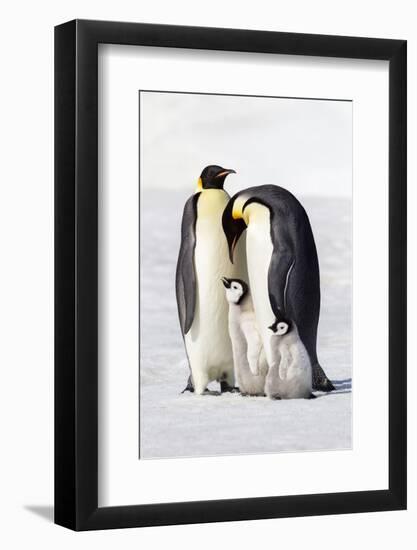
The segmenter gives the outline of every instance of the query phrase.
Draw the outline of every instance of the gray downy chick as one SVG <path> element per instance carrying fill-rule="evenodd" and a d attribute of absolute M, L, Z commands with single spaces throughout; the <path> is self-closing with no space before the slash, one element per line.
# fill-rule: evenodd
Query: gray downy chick
<path fill-rule="evenodd" d="M 229 308 L 228 324 L 230 337 L 232 344 L 235 374 L 240 391 L 244 395 L 264 396 L 265 380 L 268 368 L 261 338 L 256 325 L 256 319 L 252 300 L 247 283 L 240 279 L 232 279 L 224 277 L 222 279 Z"/>
<path fill-rule="evenodd" d="M 267 397 L 274 399 L 314 398 L 315 397 L 312 393 L 312 368 L 310 359 L 306 349 L 299 336 L 297 328 L 294 322 L 281 315 L 269 328 L 272 332 L 271 339 L 272 365 L 271 363 L 266 379 L 265 390 Z"/>

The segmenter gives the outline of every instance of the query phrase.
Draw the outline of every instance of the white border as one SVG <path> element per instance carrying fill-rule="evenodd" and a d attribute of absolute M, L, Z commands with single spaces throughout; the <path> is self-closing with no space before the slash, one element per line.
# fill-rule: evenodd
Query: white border
<path fill-rule="evenodd" d="M 118 505 L 380 489 L 388 488 L 388 66 L 387 62 L 152 48 L 131 46 L 103 45 L 99 48 L 99 186 L 99 506 Z M 353 354 L 354 376 L 353 407 L 353 450 L 332 452 L 283 453 L 270 455 L 149 460 L 138 461 L 138 227 L 138 89 L 177 90 L 234 94 L 353 99 Z M 217 79 L 207 79 L 206 74 L 216 74 Z M 244 484 L 235 481 L 244 478 Z"/>

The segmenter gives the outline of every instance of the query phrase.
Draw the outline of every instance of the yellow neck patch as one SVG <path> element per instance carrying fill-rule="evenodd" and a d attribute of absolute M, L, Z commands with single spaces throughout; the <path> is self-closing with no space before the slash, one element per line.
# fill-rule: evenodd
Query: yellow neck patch
<path fill-rule="evenodd" d="M 244 218 L 243 208 L 246 201 L 247 201 L 248 197 L 241 195 L 235 201 L 233 205 L 232 215 L 233 219 L 240 219 Z"/>
<path fill-rule="evenodd" d="M 197 191 L 202 191 L 203 189 L 203 185 L 201 177 L 198 179 L 197 186 Z"/>

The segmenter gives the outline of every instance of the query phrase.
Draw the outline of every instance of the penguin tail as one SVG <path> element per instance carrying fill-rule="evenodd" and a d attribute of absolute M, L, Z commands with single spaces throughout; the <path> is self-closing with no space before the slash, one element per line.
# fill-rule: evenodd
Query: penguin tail
<path fill-rule="evenodd" d="M 317 362 L 313 367 L 313 391 L 330 392 L 336 389 L 332 382 L 328 378 L 325 373 L 321 366 Z"/>

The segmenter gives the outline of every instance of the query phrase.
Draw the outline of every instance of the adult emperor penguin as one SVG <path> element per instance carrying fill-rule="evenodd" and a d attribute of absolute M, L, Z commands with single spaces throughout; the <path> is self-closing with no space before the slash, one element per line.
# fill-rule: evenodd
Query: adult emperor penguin
<path fill-rule="evenodd" d="M 185 390 L 194 391 L 198 394 L 203 394 L 212 380 L 220 381 L 222 391 L 231 391 L 234 386 L 234 371 L 232 349 L 228 331 L 228 304 L 225 298 L 221 278 L 243 275 L 239 268 L 239 261 L 235 266 L 229 258 L 228 245 L 222 227 L 222 215 L 230 197 L 223 188 L 226 177 L 236 171 L 212 165 L 204 168 L 199 179 L 196 193 L 188 199 L 184 208 L 181 232 L 181 241 L 176 274 L 176 293 L 180 324 L 184 340 L 191 373 Z"/>
<path fill-rule="evenodd" d="M 258 325 L 260 329 L 268 364 L 272 364 L 269 327 L 275 320 L 283 315 L 293 320 L 298 328 L 299 335 L 309 355 L 313 372 L 313 389 L 320 391 L 331 391 L 335 388 L 324 372 L 318 361 L 316 347 L 320 305 L 320 282 L 318 258 L 313 234 L 307 214 L 298 200 L 286 189 L 273 185 L 264 185 L 240 191 L 231 198 L 224 212 L 222 221 L 229 247 L 230 258 L 233 262 L 234 251 L 242 233 L 246 230 L 246 249 L 249 281 Z"/>

